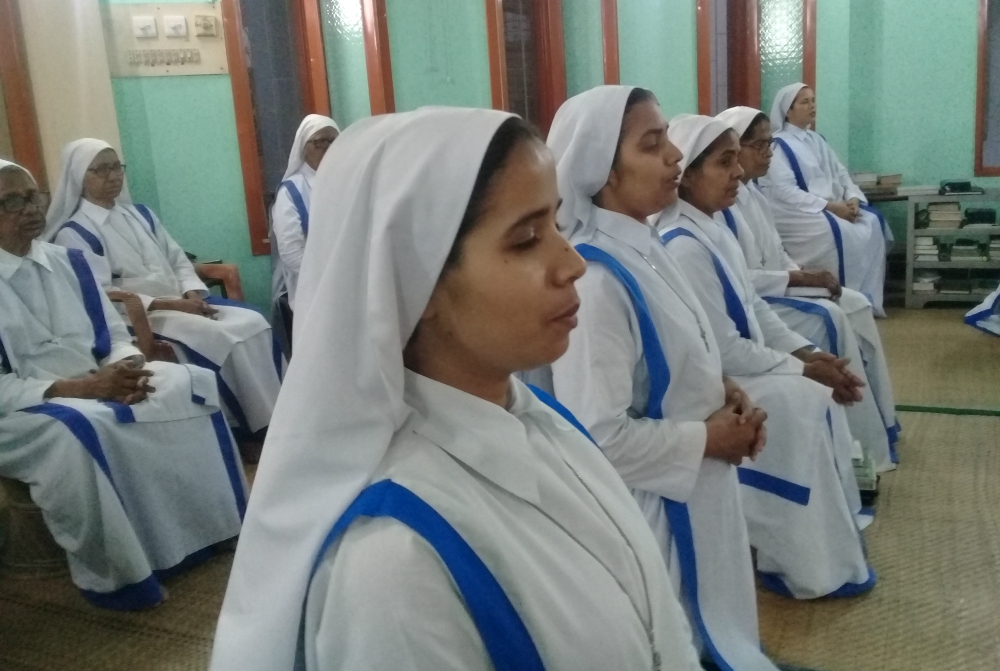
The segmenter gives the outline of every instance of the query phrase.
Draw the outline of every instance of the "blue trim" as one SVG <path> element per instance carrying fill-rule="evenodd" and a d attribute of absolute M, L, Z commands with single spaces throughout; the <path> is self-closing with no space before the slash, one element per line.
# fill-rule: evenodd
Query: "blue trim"
<path fill-rule="evenodd" d="M 498 671 L 544 671 L 544 665 L 529 632 L 502 587 L 485 564 L 451 524 L 428 504 L 410 490 L 390 480 L 383 480 L 364 489 L 339 518 L 321 545 L 310 575 L 311 580 L 332 545 L 358 517 L 387 517 L 402 523 L 430 544 L 449 571 L 475 623 L 494 668 Z"/>
<path fill-rule="evenodd" d="M 45 415 L 62 423 L 83 446 L 95 461 L 110 483 L 117 494 L 117 488 L 110 472 L 110 467 L 95 428 L 84 414 L 74 408 L 57 403 L 45 403 L 23 409 L 22 412 L 32 414 Z"/>
<path fill-rule="evenodd" d="M 272 358 L 276 373 L 278 376 L 279 382 L 283 382 L 283 351 L 277 335 L 276 330 L 272 328 Z"/>
<path fill-rule="evenodd" d="M 867 580 L 863 583 L 846 583 L 834 591 L 819 598 L 843 598 L 856 596 L 869 591 L 875 586 L 877 579 L 875 571 L 869 566 Z M 778 574 L 759 572 L 761 584 L 768 590 L 789 598 L 797 598 L 791 592 Z"/>
<path fill-rule="evenodd" d="M 162 581 L 176 576 L 201 564 L 220 553 L 216 543 L 190 554 L 183 559 L 177 564 L 166 569 L 154 570 L 153 574 L 158 580 Z"/>
<path fill-rule="evenodd" d="M 161 603 L 164 598 L 162 589 L 155 575 L 151 575 L 140 582 L 128 585 L 110 593 L 104 593 L 81 589 L 80 594 L 93 605 L 101 608 L 124 611 L 132 611 L 146 609 Z"/>
<path fill-rule="evenodd" d="M 105 252 L 102 244 L 99 238 L 80 224 L 74 221 L 67 221 L 59 230 L 57 234 L 68 227 L 79 235 L 90 247 L 95 255 L 104 256 Z"/>
<path fill-rule="evenodd" d="M 859 514 L 862 515 L 873 517 L 875 516 L 875 508 L 870 506 L 864 506 L 860 509 Z"/>
<path fill-rule="evenodd" d="M 0 340 L 0 365 L 2 365 L 3 370 L 9 372 L 13 372 L 6 349 L 1 338 Z"/>
<path fill-rule="evenodd" d="M 883 235 L 885 238 L 888 228 L 887 223 L 882 213 L 876 208 L 867 203 L 859 203 L 860 209 L 868 212 L 876 216 L 880 224 Z"/>
<path fill-rule="evenodd" d="M 763 296 L 764 300 L 770 304 L 780 304 L 802 312 L 821 317 L 825 327 L 829 344 L 829 352 L 840 358 L 837 329 L 829 310 L 821 304 L 796 298 L 781 296 Z"/>
<path fill-rule="evenodd" d="M 208 400 L 204 397 L 200 396 L 196 394 L 192 394 L 192 402 L 198 405 L 205 405 Z"/>
<path fill-rule="evenodd" d="M 883 410 L 878 400 L 878 395 L 872 392 L 872 398 L 886 431 L 890 460 L 891 463 L 898 464 L 899 460 L 896 449 L 896 445 L 899 435 L 898 427 L 900 427 L 897 420 L 894 426 L 887 426 L 886 424 L 889 419 Z M 861 357 L 863 366 L 867 370 L 869 365 L 859 345 L 859 353 Z"/>
<path fill-rule="evenodd" d="M 256 307 L 248 303 L 234 300 L 210 294 L 204 299 L 206 303 L 213 305 L 237 308 L 249 310 L 263 315 L 263 313 Z"/>
<path fill-rule="evenodd" d="M 236 454 L 228 426 L 221 411 L 217 411 L 210 416 L 221 454 L 234 495 L 240 519 L 244 518 L 247 505 L 247 498 L 237 460 Z"/>
<path fill-rule="evenodd" d="M 990 305 L 983 307 L 983 309 L 970 313 L 964 318 L 964 322 L 968 325 L 990 335 L 995 337 L 1000 336 L 999 334 L 984 327 L 979 325 L 979 322 L 991 317 L 996 314 L 1000 313 L 1000 290 L 998 290 L 997 296 Z"/>
<path fill-rule="evenodd" d="M 846 282 L 846 276 L 842 233 L 839 224 L 835 218 L 830 212 L 823 210 L 822 212 L 829 224 L 836 248 L 838 259 L 838 279 L 841 286 L 845 286 Z M 869 302 L 871 302 L 871 297 L 869 296 Z"/>
<path fill-rule="evenodd" d="M 650 381 L 650 390 L 646 414 L 653 419 L 663 419 L 662 403 L 670 383 L 670 370 L 652 316 L 638 283 L 625 267 L 608 252 L 588 244 L 576 245 L 576 250 L 585 260 L 605 266 L 623 285 L 630 297 L 637 319 Z"/>
<path fill-rule="evenodd" d="M 787 159 L 793 172 L 797 186 L 800 190 L 808 192 L 808 187 L 794 152 L 784 139 L 776 137 L 773 139 L 776 145 L 781 148 Z"/>
<path fill-rule="evenodd" d="M 738 239 L 737 225 L 736 224 L 735 219 L 731 211 L 731 208 L 726 208 L 721 211 L 724 218 L 725 222 L 727 226 L 734 236 Z"/>
<path fill-rule="evenodd" d="M 147 206 L 138 203 L 134 203 L 133 206 L 147 222 L 154 237 L 156 236 L 156 231 L 155 220 L 151 212 Z"/>
<path fill-rule="evenodd" d="M 67 249 L 68 259 L 80 285 L 85 310 L 92 324 L 95 336 L 95 341 L 92 351 L 95 360 L 99 362 L 109 356 L 111 351 L 111 340 L 102 301 L 102 295 L 92 272 L 82 252 L 77 249 Z"/>
<path fill-rule="evenodd" d="M 119 402 L 111 401 L 104 401 L 103 404 L 112 409 L 119 424 L 127 424 L 134 423 L 136 420 L 133 412 L 130 406 Z"/>
<path fill-rule="evenodd" d="M 678 227 L 667 231 L 661 235 L 661 240 L 664 245 L 679 237 L 690 237 L 703 246 L 710 255 L 717 275 L 722 287 L 723 295 L 727 314 L 734 324 L 741 337 L 748 340 L 752 340 L 748 317 L 744 309 L 743 303 L 727 273 L 721 260 L 715 252 L 701 241 L 689 230 Z"/>
<path fill-rule="evenodd" d="M 737 471 L 740 484 L 766 492 L 800 505 L 805 506 L 809 503 L 811 492 L 810 488 L 792 482 L 763 472 L 738 466 Z"/>
<path fill-rule="evenodd" d="M 528 387 L 542 403 L 548 406 L 577 429 L 588 439 L 596 445 L 597 443 L 586 429 L 572 413 L 572 412 L 552 396 L 535 385 L 528 385 Z"/>
<path fill-rule="evenodd" d="M 290 180 L 286 180 L 280 185 L 286 188 L 300 219 L 300 223 L 302 230 L 304 236 L 308 237 L 309 219 L 309 211 L 300 192 L 294 183 Z"/>

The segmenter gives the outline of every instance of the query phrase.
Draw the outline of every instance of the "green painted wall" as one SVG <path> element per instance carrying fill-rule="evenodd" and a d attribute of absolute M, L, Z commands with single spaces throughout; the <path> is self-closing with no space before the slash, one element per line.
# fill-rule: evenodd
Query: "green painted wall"
<path fill-rule="evenodd" d="M 603 56 L 603 35 L 600 5 L 600 0 L 562 0 L 564 43 L 567 83 L 567 96 L 572 96 L 604 83 Z"/>
<path fill-rule="evenodd" d="M 472 0 L 386 0 L 386 8 L 396 107 L 397 111 L 408 111 L 424 105 L 450 105 L 488 108 L 492 106 L 486 27 L 485 2 Z"/>
<path fill-rule="evenodd" d="M 230 79 L 228 75 L 115 78 L 112 83 L 130 190 L 135 201 L 145 203 L 155 210 L 172 235 L 183 248 L 203 259 L 220 258 L 239 265 L 247 300 L 263 308 L 269 304 L 270 268 L 269 256 L 251 256 L 246 209 Z"/>
<path fill-rule="evenodd" d="M 320 0 L 324 46 L 331 103 L 332 114 L 342 128 L 371 114 L 362 25 L 361 6 L 359 0 Z"/>
<path fill-rule="evenodd" d="M 620 83 L 648 88 L 655 93 L 667 118 L 682 112 L 696 113 L 698 100 L 697 81 L 696 8 L 694 0 L 618 0 Z"/>
<path fill-rule="evenodd" d="M 849 125 L 850 79 L 852 59 L 850 39 L 850 0 L 826 0 L 817 3 L 817 30 L 816 87 L 818 104 L 816 128 L 825 138 L 844 161 L 848 160 L 849 142 Z"/>

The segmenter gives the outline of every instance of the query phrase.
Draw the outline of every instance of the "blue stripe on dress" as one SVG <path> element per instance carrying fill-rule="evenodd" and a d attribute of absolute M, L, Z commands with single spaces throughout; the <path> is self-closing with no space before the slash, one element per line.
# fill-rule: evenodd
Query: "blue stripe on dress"
<path fill-rule="evenodd" d="M 820 303 L 783 296 L 764 296 L 766 303 L 782 305 L 802 312 L 820 317 L 824 324 L 829 344 L 829 351 L 835 356 L 840 357 L 837 329 L 829 310 Z"/>
<path fill-rule="evenodd" d="M 287 190 L 300 219 L 300 223 L 303 235 L 308 237 L 309 221 L 309 212 L 301 193 L 292 180 L 285 180 L 281 185 Z"/>
<path fill-rule="evenodd" d="M 111 351 L 111 340 L 103 305 L 101 292 L 82 251 L 75 249 L 67 249 L 68 259 L 80 285 L 85 310 L 92 324 L 95 336 L 95 341 L 92 351 L 95 360 L 99 362 L 109 356 Z"/>
<path fill-rule="evenodd" d="M 104 256 L 105 252 L 102 244 L 99 238 L 91 232 L 75 221 L 67 221 L 59 230 L 60 233 L 63 229 L 69 228 L 78 234 L 90 247 L 94 254 L 100 256 Z"/>

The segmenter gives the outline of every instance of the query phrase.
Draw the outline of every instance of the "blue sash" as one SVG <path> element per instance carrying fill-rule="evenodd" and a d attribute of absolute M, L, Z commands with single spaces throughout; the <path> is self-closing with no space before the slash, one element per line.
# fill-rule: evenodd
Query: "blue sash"
<path fill-rule="evenodd" d="M 390 480 L 383 480 L 364 489 L 339 518 L 321 545 L 310 575 L 310 582 L 331 546 L 358 517 L 389 517 L 405 525 L 431 545 L 449 571 L 471 615 L 494 667 L 498 671 L 544 671 L 544 665 L 529 632 L 502 587 L 485 564 L 454 527 L 431 506 L 410 490 Z"/>
<path fill-rule="evenodd" d="M 301 228 L 304 236 L 308 237 L 309 217 L 309 213 L 303 198 L 300 192 L 292 180 L 286 180 L 280 185 L 286 188 L 300 219 Z"/>
<path fill-rule="evenodd" d="M 841 285 L 845 285 L 845 270 L 843 244 L 842 234 L 838 224 L 832 214 L 824 209 L 822 212 L 829 224 L 836 248 L 838 259 L 838 278 Z M 794 174 L 797 186 L 800 190 L 808 192 L 808 187 L 796 157 L 790 146 L 783 139 L 775 137 L 774 141 L 782 150 L 788 160 Z"/>
<path fill-rule="evenodd" d="M 764 296 L 764 300 L 770 304 L 777 304 L 786 306 L 802 312 L 822 317 L 829 343 L 829 352 L 840 358 L 837 330 L 829 310 L 819 303 L 785 296 Z"/>
<path fill-rule="evenodd" d="M 683 228 L 675 228 L 662 233 L 661 240 L 664 245 L 679 237 L 684 236 L 692 238 L 704 246 L 711 256 L 714 267 L 722 287 L 727 314 L 734 323 L 741 337 L 752 341 L 749 325 L 749 321 L 740 298 L 726 271 L 721 259 L 706 245 L 691 232 Z"/>
<path fill-rule="evenodd" d="M 91 232 L 75 221 L 68 221 L 60 227 L 59 232 L 67 228 L 71 229 L 75 232 L 88 244 L 95 255 L 103 256 L 105 252 L 102 244 L 99 238 Z"/>
<path fill-rule="evenodd" d="M 154 237 L 156 236 L 156 230 L 154 217 L 148 207 L 142 204 L 134 203 L 133 206 L 147 222 Z"/>
<path fill-rule="evenodd" d="M 738 239 L 737 226 L 733 215 L 730 208 L 726 208 L 721 211 L 727 226 L 734 236 Z"/>
<path fill-rule="evenodd" d="M 867 203 L 860 203 L 860 209 L 864 210 L 876 216 L 880 224 L 883 235 L 883 237 L 887 237 L 888 225 L 882 213 L 876 208 Z"/>
<path fill-rule="evenodd" d="M 111 340 L 102 302 L 102 295 L 91 270 L 81 251 L 77 249 L 67 249 L 67 255 L 71 266 L 78 279 L 81 288 L 83 301 L 86 312 L 92 324 L 95 336 L 95 343 L 92 349 L 92 353 L 96 361 L 101 361 L 109 355 L 111 350 Z"/>

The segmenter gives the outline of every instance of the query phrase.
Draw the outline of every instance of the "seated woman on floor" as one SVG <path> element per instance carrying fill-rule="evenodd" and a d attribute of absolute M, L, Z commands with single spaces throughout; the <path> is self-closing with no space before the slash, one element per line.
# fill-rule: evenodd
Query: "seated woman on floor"
<path fill-rule="evenodd" d="M 271 213 L 272 269 L 272 313 L 275 317 L 275 324 L 281 322 L 283 329 L 282 337 L 286 353 L 290 355 L 291 325 L 299 273 L 309 228 L 309 213 L 312 189 L 317 169 L 328 148 L 341 132 L 333 118 L 312 113 L 303 119 L 295 136 L 284 177 L 277 191 Z"/>
<path fill-rule="evenodd" d="M 800 82 L 780 89 L 775 98 L 770 117 L 776 148 L 769 172 L 759 180 L 762 191 L 772 203 L 776 228 L 790 257 L 802 267 L 831 272 L 841 285 L 859 291 L 869 299 L 877 316 L 884 317 L 883 298 L 887 243 L 892 241 L 891 232 L 879 213 L 867 205 L 867 200 L 825 139 L 809 128 L 815 124 L 816 100 L 812 89 Z"/>
<path fill-rule="evenodd" d="M 770 483 L 760 488 L 744 483 L 742 501 L 751 543 L 757 550 L 757 566 L 765 586 L 788 596 L 803 598 L 855 595 L 873 588 L 876 576 L 868 566 L 857 525 L 872 520 L 861 512 L 861 501 L 853 470 L 854 443 L 842 405 L 862 400 L 861 381 L 847 369 L 848 361 L 818 350 L 808 340 L 790 330 L 755 292 L 740 247 L 726 226 L 712 219 L 715 213 L 734 204 L 740 177 L 738 136 L 723 122 L 706 116 L 689 116 L 671 121 L 667 137 L 684 153 L 678 203 L 661 214 L 657 226 L 670 257 L 688 280 L 705 311 L 720 352 L 723 373 L 733 378 L 768 415 L 768 444 L 756 461 L 742 464 L 750 482 Z"/>
<path fill-rule="evenodd" d="M 101 140 L 83 139 L 68 144 L 62 152 L 62 170 L 47 217 L 46 238 L 64 247 L 81 250 L 104 290 L 118 289 L 138 294 L 147 310 L 153 333 L 173 346 L 179 360 L 209 368 L 216 373 L 227 416 L 240 441 L 247 440 L 268 426 L 280 386 L 270 325 L 260 313 L 211 296 L 185 254 L 153 212 L 147 206 L 132 203 L 124 183 L 124 167 L 114 149 Z"/>
<path fill-rule="evenodd" d="M 100 288 L 81 253 L 36 240 L 44 228 L 47 199 L 24 168 L 0 160 L 0 475 L 26 482 L 54 538 L 67 552 L 72 580 L 91 603 L 101 607 L 131 610 L 157 605 L 165 596 L 158 579 L 210 557 L 216 544 L 238 536 L 247 497 L 243 473 L 222 413 L 214 375 L 200 367 L 144 361 L 120 317 Z"/>
<path fill-rule="evenodd" d="M 215 671 L 439 670 L 446 671 L 609 669 L 700 671 L 685 616 L 674 594 L 657 543 L 628 490 L 597 447 L 511 374 L 547 364 L 565 352 L 579 302 L 574 285 L 586 266 L 557 230 L 558 192 L 553 158 L 535 129 L 511 114 L 483 109 L 426 108 L 359 121 L 344 131 L 318 173 L 313 205 L 314 228 L 306 251 L 297 300 L 297 343 L 262 462 L 219 622 L 211 667 Z"/>
<path fill-rule="evenodd" d="M 716 221 L 727 226 L 735 236 L 743 253 L 754 289 L 790 328 L 825 350 L 850 359 L 850 370 L 867 384 L 869 391 L 860 402 L 846 410 L 852 433 L 859 440 L 878 471 L 892 470 L 898 433 L 893 394 L 883 347 L 874 321 L 872 305 L 859 292 L 841 286 L 833 274 L 825 270 L 804 269 L 790 259 L 775 228 L 771 205 L 756 186 L 755 180 L 768 172 L 772 157 L 770 124 L 767 115 L 751 107 L 734 107 L 717 116 L 740 135 L 739 163 L 743 171 L 735 204 L 715 215 Z M 826 298 L 803 296 L 802 287 L 823 290 Z"/>

